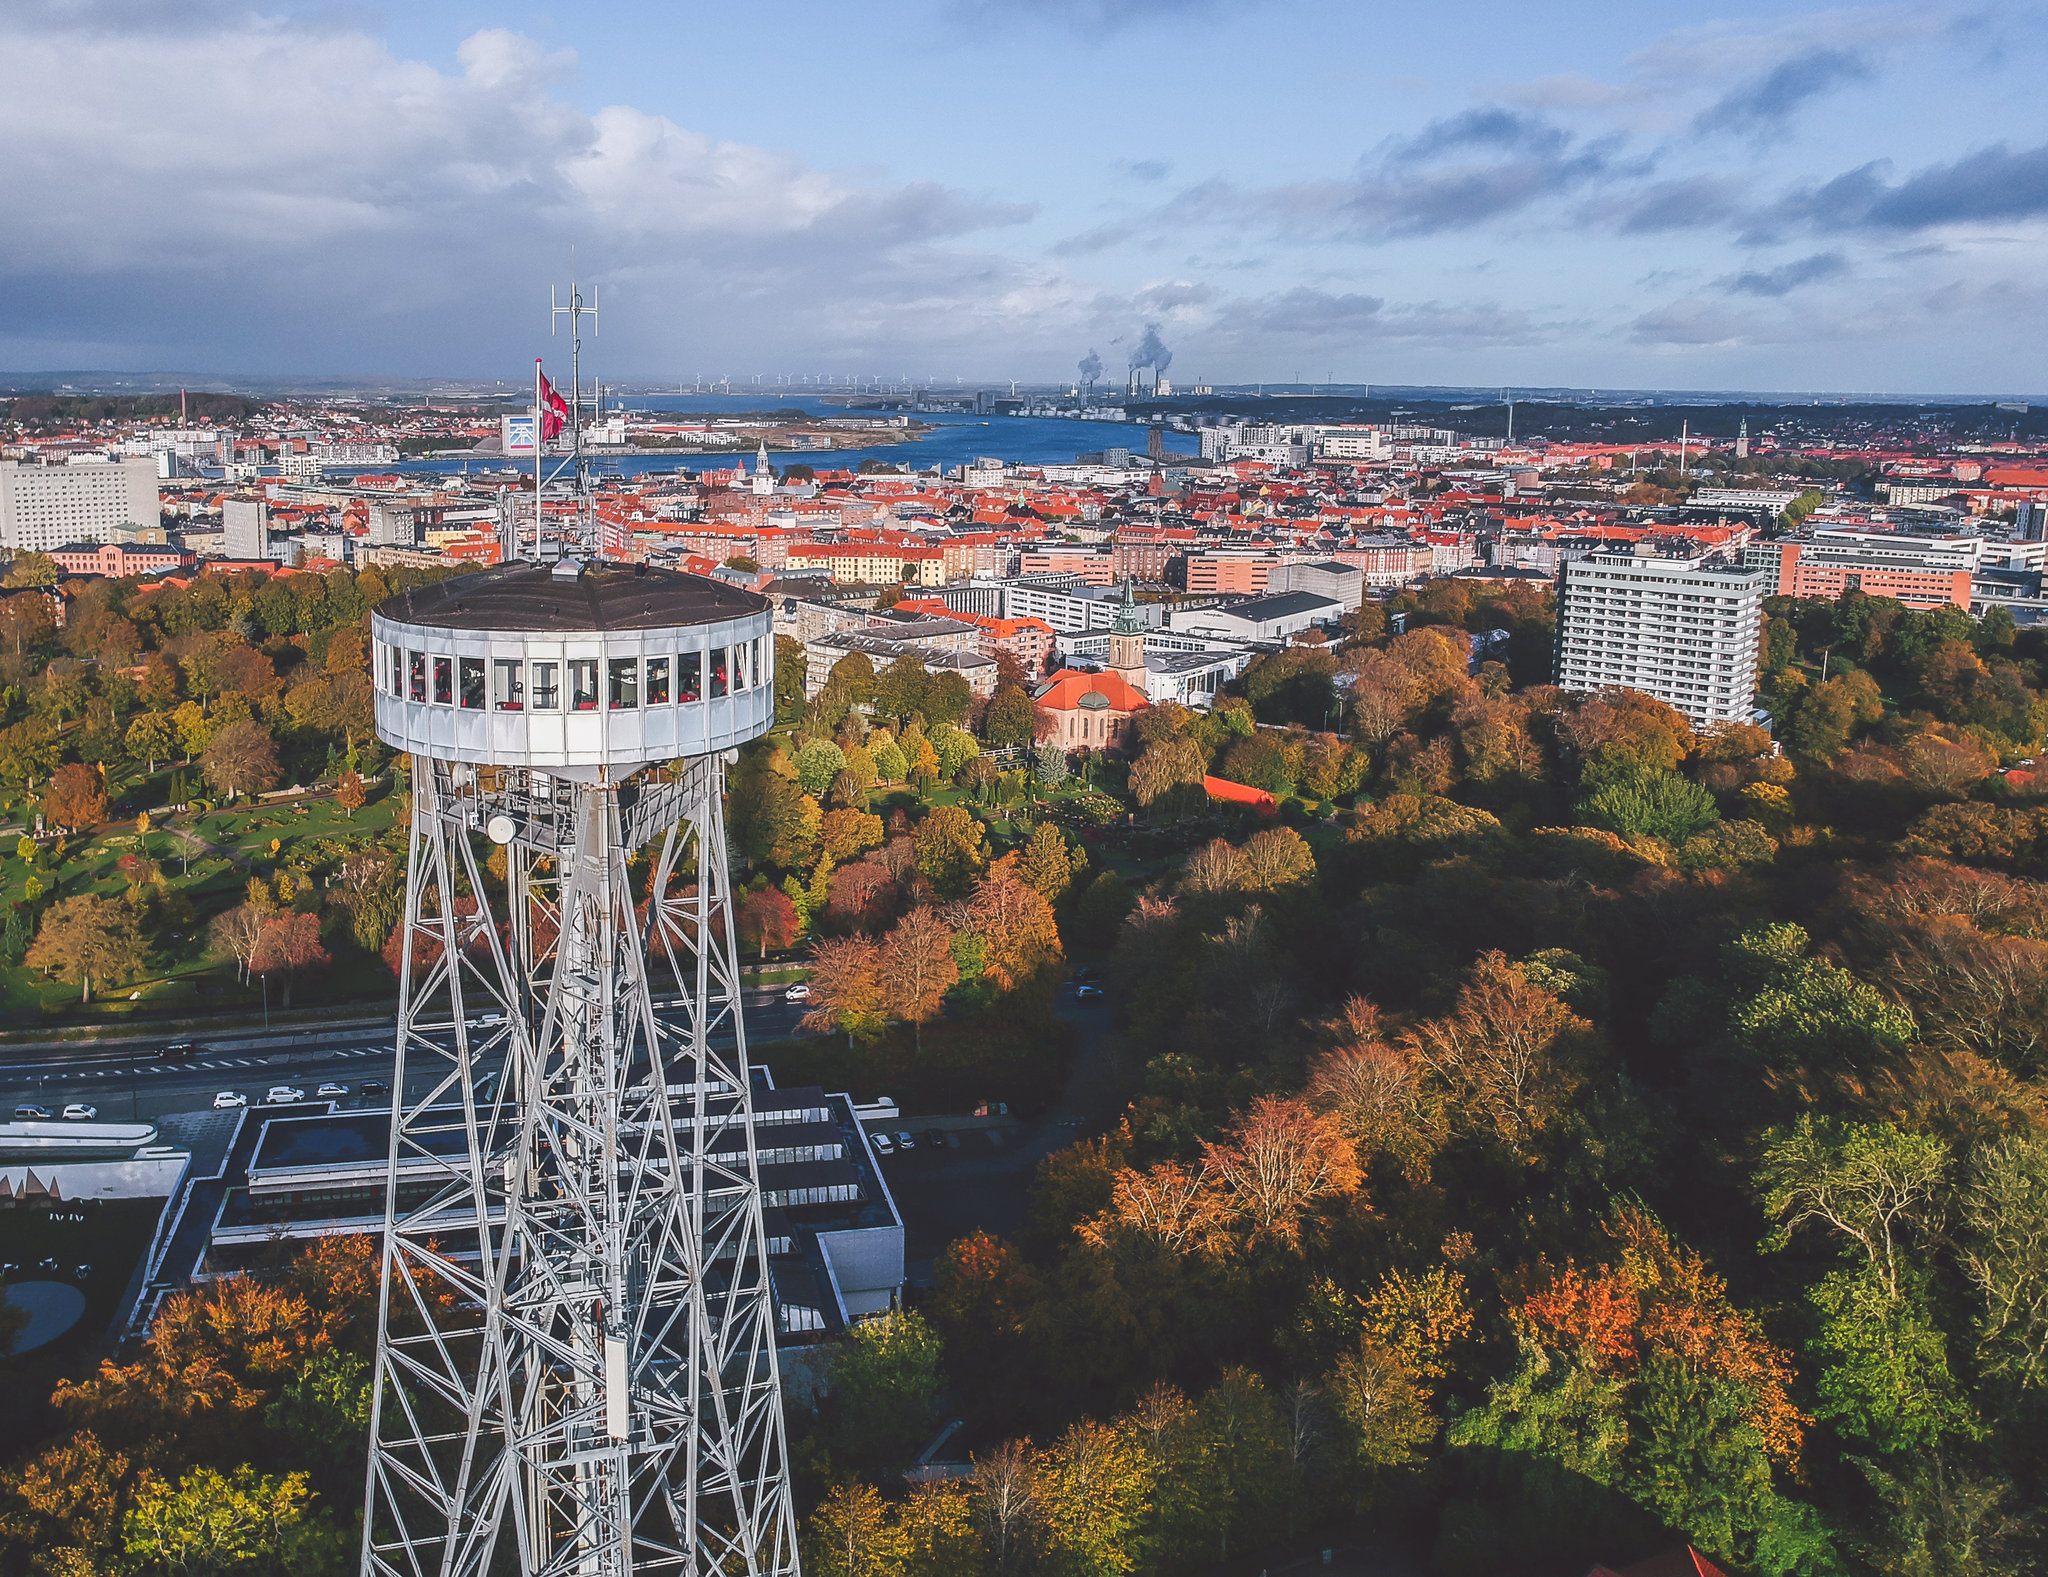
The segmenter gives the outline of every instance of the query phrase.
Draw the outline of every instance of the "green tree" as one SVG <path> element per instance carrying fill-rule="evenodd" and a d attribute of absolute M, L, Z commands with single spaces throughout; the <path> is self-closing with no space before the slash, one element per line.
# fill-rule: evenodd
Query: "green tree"
<path fill-rule="evenodd" d="M 316 1352 L 296 1376 L 285 1384 L 278 1400 L 266 1409 L 266 1421 L 290 1442 L 296 1455 L 312 1460 L 336 1476 L 351 1477 L 359 1472 L 366 1452 L 372 1379 L 369 1366 L 361 1357 L 329 1347 Z"/>
<path fill-rule="evenodd" d="M 1771 1242 L 1782 1245 L 1802 1224 L 1821 1223 L 1859 1251 L 1888 1298 L 1902 1296 L 1906 1249 L 1914 1237 L 1930 1234 L 1938 1218 L 1949 1158 L 1946 1147 L 1934 1137 L 1876 1123 L 1853 1123 L 1808 1113 L 1793 1126 L 1767 1134 L 1755 1180 L 1765 1209 L 1779 1224 Z"/>
<path fill-rule="evenodd" d="M 1723 947 L 1721 957 L 1731 1000 L 1727 1025 L 1737 1044 L 1762 1064 L 1784 1068 L 1803 1065 L 1846 1067 L 1867 1066 L 1870 1059 L 1906 1046 L 1915 1031 L 1911 1014 L 1855 975 L 1833 963 L 1808 956 L 1808 934 L 1794 923 L 1754 927 Z"/>
<path fill-rule="evenodd" d="M 1021 687 L 1010 686 L 999 689 L 992 699 L 983 719 L 983 733 L 990 745 L 998 747 L 1026 746 L 1032 743 L 1035 737 L 1037 708 L 1031 696 Z"/>
<path fill-rule="evenodd" d="M 1085 1418 L 1071 1426 L 1037 1462 L 1036 1491 L 1046 1536 L 1048 1568 L 1060 1577 L 1117 1577 L 1134 1566 L 1134 1535 L 1148 1507 L 1151 1484 L 1143 1449 L 1133 1436 Z"/>
<path fill-rule="evenodd" d="M 799 781 L 805 792 L 816 798 L 823 798 L 840 772 L 846 768 L 846 756 L 839 746 L 827 739 L 813 739 L 803 745 L 797 754 L 795 763 Z"/>
<path fill-rule="evenodd" d="M 1646 771 L 1610 780 L 1582 803 L 1579 816 L 1585 824 L 1601 827 L 1625 837 L 1647 835 L 1678 846 L 1719 819 L 1713 795 L 1702 786 L 1673 772 Z"/>
<path fill-rule="evenodd" d="M 160 760 L 167 760 L 179 749 L 178 729 L 170 714 L 159 710 L 139 714 L 130 724 L 125 735 L 125 745 L 131 755 L 143 757 L 149 770 L 153 775 Z"/>
<path fill-rule="evenodd" d="M 322 1570 L 330 1566 L 338 1552 L 333 1531 L 306 1519 L 310 1491 L 307 1473 L 293 1473 L 281 1478 L 259 1475 L 245 1464 L 225 1475 L 210 1466 L 197 1468 L 174 1481 L 166 1477 L 144 1478 L 122 1523 L 125 1553 L 145 1570 L 185 1577 L 206 1577 L 229 1572 L 276 1573 Z"/>
<path fill-rule="evenodd" d="M 1889 1284 L 1875 1265 L 1827 1275 L 1808 1295 L 1821 1320 L 1808 1350 L 1822 1364 L 1815 1410 L 1853 1444 L 1887 1454 L 1924 1449 L 1952 1434 L 1968 1435 L 1975 1427 L 1949 1367 L 1945 1340 L 1930 1316 L 1921 1279 L 1913 1275 L 1897 1285 Z"/>
<path fill-rule="evenodd" d="M 2007 1136 L 1980 1148 L 1973 1157 L 1962 1199 L 1959 1239 L 1964 1274 L 1977 1299 L 1976 1330 L 1981 1371 L 2022 1388 L 2037 1391 L 2048 1384 L 2048 1137 L 2030 1134 Z"/>
<path fill-rule="evenodd" d="M 834 1354 L 832 1392 L 836 1432 L 851 1457 L 876 1467 L 900 1467 L 914 1456 L 930 1431 L 943 1378 L 943 1343 L 918 1311 L 899 1309 L 849 1326 Z"/>

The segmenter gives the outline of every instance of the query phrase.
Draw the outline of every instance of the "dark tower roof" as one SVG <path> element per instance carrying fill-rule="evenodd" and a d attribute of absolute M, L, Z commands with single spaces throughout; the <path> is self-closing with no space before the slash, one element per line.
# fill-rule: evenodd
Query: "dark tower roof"
<path fill-rule="evenodd" d="M 645 565 L 576 564 L 567 560 L 556 566 L 516 563 L 424 585 L 384 600 L 375 611 L 392 621 L 431 627 L 534 632 L 616 631 L 717 623 L 768 611 L 768 600 L 724 581 Z"/>

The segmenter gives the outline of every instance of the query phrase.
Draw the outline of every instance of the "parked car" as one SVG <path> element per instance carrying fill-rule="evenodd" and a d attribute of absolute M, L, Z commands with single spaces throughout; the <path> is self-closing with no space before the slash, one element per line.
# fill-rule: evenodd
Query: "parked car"
<path fill-rule="evenodd" d="M 52 1112 L 42 1106 L 33 1104 L 20 1104 L 14 1110 L 14 1118 L 18 1121 L 51 1121 Z"/>
<path fill-rule="evenodd" d="M 364 1080 L 360 1086 L 360 1092 L 364 1097 L 379 1096 L 389 1094 L 389 1087 L 385 1082 L 378 1080 Z"/>
<path fill-rule="evenodd" d="M 1104 994 L 1100 986 L 1085 983 L 1076 985 L 1075 996 L 1077 1000 L 1100 997 Z"/>
<path fill-rule="evenodd" d="M 915 1139 L 909 1131 L 896 1131 L 893 1136 L 897 1144 L 903 1150 L 908 1151 L 916 1149 Z"/>
<path fill-rule="evenodd" d="M 98 1117 L 97 1106 L 84 1103 L 69 1103 L 63 1108 L 62 1118 L 67 1121 L 95 1121 Z"/>
<path fill-rule="evenodd" d="M 270 1086 L 265 1098 L 266 1103 L 283 1104 L 298 1102 L 305 1100 L 305 1093 L 302 1089 L 286 1085 Z"/>
<path fill-rule="evenodd" d="M 807 983 L 800 982 L 790 986 L 784 993 L 784 1001 L 793 1003 L 805 1001 L 809 999 L 811 991 Z"/>
<path fill-rule="evenodd" d="M 322 1098 L 335 1097 L 346 1097 L 350 1092 L 350 1087 L 344 1083 L 332 1081 L 326 1081 L 319 1086 L 316 1092 L 317 1096 Z"/>
<path fill-rule="evenodd" d="M 894 1154 L 895 1146 L 888 1134 L 877 1132 L 870 1136 L 873 1147 L 877 1154 L 884 1155 Z"/>
<path fill-rule="evenodd" d="M 233 1091 L 221 1091 L 213 1098 L 212 1105 L 215 1110 L 242 1108 L 248 1106 L 248 1099 L 246 1095 Z"/>

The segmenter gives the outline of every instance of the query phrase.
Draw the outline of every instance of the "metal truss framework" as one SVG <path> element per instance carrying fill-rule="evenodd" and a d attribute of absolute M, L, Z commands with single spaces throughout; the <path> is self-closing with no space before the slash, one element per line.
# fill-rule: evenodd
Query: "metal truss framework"
<path fill-rule="evenodd" d="M 722 765 L 698 757 L 674 780 L 586 784 L 421 758 L 409 855 L 376 1382 L 362 1562 L 364 1577 L 627 1577 L 627 1573 L 795 1577 L 798 1570 L 722 813 Z M 634 902 L 628 858 L 659 839 L 645 929 Z M 678 1023 L 656 1018 L 649 965 L 671 972 L 682 997 Z M 479 830 L 505 846 L 506 878 L 497 883 L 476 857 Z M 431 1088 L 408 1098 L 407 1077 L 431 1069 Z"/>

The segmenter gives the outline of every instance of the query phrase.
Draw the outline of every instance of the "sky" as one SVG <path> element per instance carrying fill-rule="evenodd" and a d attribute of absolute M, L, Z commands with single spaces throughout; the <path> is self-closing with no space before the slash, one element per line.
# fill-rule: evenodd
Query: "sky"
<path fill-rule="evenodd" d="M 1836 8 L 1764 3 L 1301 4 L 1272 0 L 777 0 L 775 4 L 282 3 L 254 9 L 213 0 L 0 0 L 0 368 L 520 379 L 536 354 L 567 360 L 549 329 L 549 290 L 580 277 L 602 306 L 586 368 L 607 379 L 857 377 L 1070 380 L 1092 351 L 1112 382 L 1145 360 L 1179 383 L 1261 381 L 2018 395 L 2048 392 L 2048 7 L 2010 2 Z"/>

